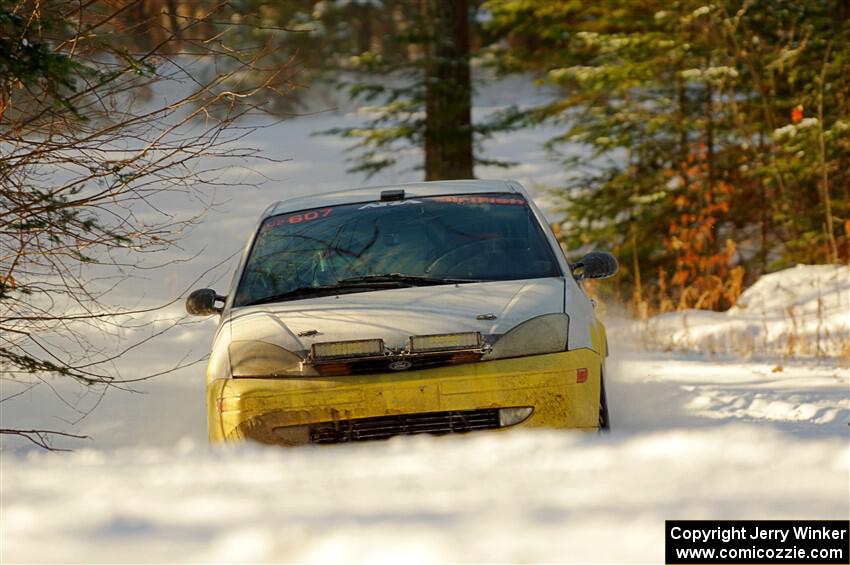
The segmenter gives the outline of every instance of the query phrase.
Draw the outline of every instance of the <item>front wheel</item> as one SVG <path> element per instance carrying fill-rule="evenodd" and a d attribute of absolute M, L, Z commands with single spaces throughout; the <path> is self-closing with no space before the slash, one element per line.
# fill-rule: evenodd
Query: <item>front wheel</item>
<path fill-rule="evenodd" d="M 610 419 L 604 382 L 604 379 L 600 373 L 600 393 L 599 416 L 599 432 L 606 432 L 610 431 Z"/>

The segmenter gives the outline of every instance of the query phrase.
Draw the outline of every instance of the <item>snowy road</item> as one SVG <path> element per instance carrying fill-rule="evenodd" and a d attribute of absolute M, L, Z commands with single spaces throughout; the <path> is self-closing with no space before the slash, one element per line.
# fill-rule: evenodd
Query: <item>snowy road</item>
<path fill-rule="evenodd" d="M 197 439 L 185 438 L 171 448 L 140 447 L 58 454 L 3 455 L 0 485 L 0 562 L 206 561 L 539 562 L 661 562 L 664 518 L 846 518 L 850 513 L 850 469 L 848 465 L 848 370 L 827 364 L 792 365 L 774 373 L 774 365 L 655 354 L 621 349 L 609 368 L 611 401 L 616 429 L 608 436 L 556 431 L 487 433 L 447 438 L 413 437 L 378 443 L 325 448 L 267 449 L 251 446 L 213 451 Z"/>
<path fill-rule="evenodd" d="M 802 438 L 835 437 L 850 438 L 850 372 L 845 361 L 830 359 L 815 361 L 784 361 L 777 359 L 745 362 L 726 357 L 705 357 L 682 354 L 667 354 L 626 348 L 611 364 L 612 382 L 609 393 L 616 416 L 618 429 L 633 432 L 644 432 L 667 429 L 713 427 L 736 423 L 754 424 L 760 428 L 767 426 Z"/>

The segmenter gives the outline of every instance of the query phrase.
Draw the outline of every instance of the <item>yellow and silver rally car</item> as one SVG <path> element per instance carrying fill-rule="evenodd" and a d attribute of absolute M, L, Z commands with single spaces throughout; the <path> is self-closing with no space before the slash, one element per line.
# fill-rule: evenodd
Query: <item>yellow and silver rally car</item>
<path fill-rule="evenodd" d="M 293 199 L 269 206 L 248 243 L 226 298 L 209 289 L 195 290 L 186 301 L 190 314 L 220 316 L 206 375 L 209 434 L 212 443 L 248 439 L 284 445 L 337 443 L 422 433 L 436 434 L 501 429 L 516 426 L 605 430 L 609 424 L 603 378 L 607 346 L 605 331 L 578 280 L 610 276 L 618 270 L 616 260 L 608 253 L 591 253 L 570 266 L 542 214 L 517 182 L 472 180 L 413 184 L 352 190 Z"/>

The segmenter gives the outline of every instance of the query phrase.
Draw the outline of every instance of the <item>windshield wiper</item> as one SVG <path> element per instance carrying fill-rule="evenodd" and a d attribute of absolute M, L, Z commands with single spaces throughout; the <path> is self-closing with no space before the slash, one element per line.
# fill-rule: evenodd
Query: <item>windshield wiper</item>
<path fill-rule="evenodd" d="M 345 284 L 334 284 L 318 286 L 306 286 L 261 298 L 239 305 L 244 306 L 254 305 L 298 299 L 309 296 L 319 296 L 375 290 L 375 285 L 367 283 L 359 284 L 347 283 Z M 386 281 L 382 285 L 392 288 L 399 288 L 400 282 Z"/>
<path fill-rule="evenodd" d="M 471 279 L 439 278 L 411 275 L 396 273 L 388 274 L 373 274 L 347 278 L 337 281 L 337 285 L 370 284 L 402 283 L 412 286 L 419 286 L 449 284 L 456 284 L 482 282 L 481 280 Z"/>
<path fill-rule="evenodd" d="M 391 274 L 383 274 L 367 275 L 342 279 L 333 284 L 317 286 L 305 286 L 254 300 L 240 305 L 246 306 L 291 300 L 312 296 L 319 296 L 375 290 L 376 287 L 391 288 L 448 284 L 457 284 L 479 282 L 483 281 L 471 279 L 435 278 L 395 273 Z"/>

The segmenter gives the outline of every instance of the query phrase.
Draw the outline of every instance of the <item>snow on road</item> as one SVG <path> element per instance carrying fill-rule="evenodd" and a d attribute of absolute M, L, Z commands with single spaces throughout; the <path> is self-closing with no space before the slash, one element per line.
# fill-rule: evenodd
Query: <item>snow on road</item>
<path fill-rule="evenodd" d="M 635 349 L 621 352 L 612 364 L 611 403 L 617 407 L 620 427 L 637 430 L 650 430 L 660 428 L 689 428 L 720 425 L 733 422 L 766 425 L 802 437 L 850 437 L 850 371 L 842 359 L 826 359 L 816 362 L 780 360 L 742 361 L 727 357 L 703 357 L 685 354 L 650 352 Z"/>
<path fill-rule="evenodd" d="M 169 451 L 81 452 L 59 458 L 40 456 L 4 469 L 4 483 L 16 485 L 3 491 L 3 562 L 26 561 L 230 561 L 515 562 L 661 562 L 665 518 L 841 518 L 847 516 L 847 442 L 837 438 L 808 441 L 752 426 L 725 426 L 720 428 L 612 434 L 604 437 L 574 433 L 540 432 L 491 433 L 449 438 L 401 438 L 378 444 L 282 451 L 254 448 L 210 452 L 185 445 Z"/>
<path fill-rule="evenodd" d="M 427 562 L 661 562 L 665 518 L 846 518 L 850 513 L 850 462 L 848 458 L 848 370 L 833 363 L 788 365 L 774 373 L 775 365 L 633 351 L 621 345 L 609 368 L 614 431 L 606 436 L 566 431 L 510 431 L 441 438 L 411 437 L 370 444 L 281 450 L 248 445 L 217 450 L 186 437 L 171 448 L 86 449 L 69 454 L 4 455 L 0 464 L 0 562 L 33 561 L 90 562 L 140 561 Z"/>

